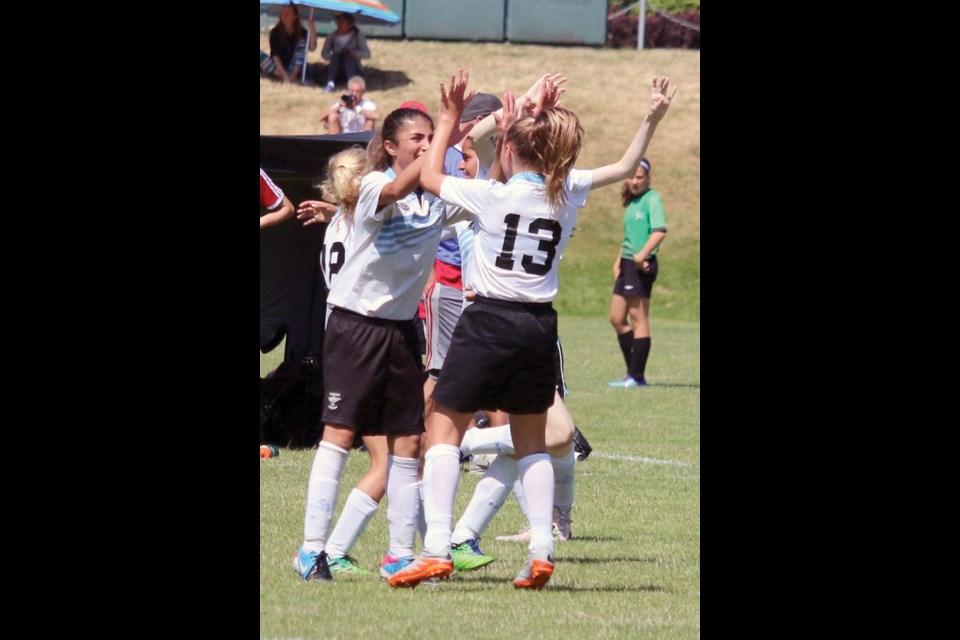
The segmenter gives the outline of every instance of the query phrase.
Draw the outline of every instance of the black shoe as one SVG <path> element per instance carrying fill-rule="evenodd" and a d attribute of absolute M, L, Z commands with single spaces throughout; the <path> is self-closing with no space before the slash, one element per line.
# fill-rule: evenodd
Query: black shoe
<path fill-rule="evenodd" d="M 301 546 L 293 560 L 293 565 L 298 574 L 306 581 L 316 581 L 335 582 L 329 568 L 329 562 L 327 554 L 323 551 L 315 555 L 312 553 L 304 551 Z"/>
<path fill-rule="evenodd" d="M 577 461 L 581 462 L 586 460 L 592 451 L 592 448 L 587 440 L 579 429 L 575 425 L 575 430 L 573 439 L 574 445 L 574 449 L 577 455 Z"/>

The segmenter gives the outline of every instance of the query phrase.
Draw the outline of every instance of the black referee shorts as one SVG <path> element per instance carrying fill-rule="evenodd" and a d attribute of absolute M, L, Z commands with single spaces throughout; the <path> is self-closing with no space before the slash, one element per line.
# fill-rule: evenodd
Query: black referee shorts
<path fill-rule="evenodd" d="M 465 309 L 454 332 L 450 348 L 433 394 L 435 400 L 460 412 L 474 412 L 481 409 L 498 409 L 517 414 L 531 414 L 544 412 L 553 404 L 556 378 L 557 316 L 550 303 L 537 304 L 502 301 L 477 296 L 476 301 Z"/>
<path fill-rule="evenodd" d="M 620 258 L 620 274 L 615 283 L 612 293 L 627 297 L 651 298 L 653 285 L 657 278 L 658 268 L 657 256 L 649 257 L 650 271 L 646 273 L 640 271 L 632 258 L 628 259 Z"/>

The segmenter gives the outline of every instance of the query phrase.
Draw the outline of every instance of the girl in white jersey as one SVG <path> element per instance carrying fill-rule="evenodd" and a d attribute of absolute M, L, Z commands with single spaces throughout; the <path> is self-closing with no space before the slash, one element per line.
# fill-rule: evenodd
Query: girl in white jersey
<path fill-rule="evenodd" d="M 351 227 L 355 243 L 332 282 L 327 301 L 332 307 L 324 338 L 324 430 L 309 480 L 303 543 L 293 563 L 304 580 L 332 580 L 325 548 L 342 472 L 356 434 L 386 436 L 390 459 L 377 466 L 386 484 L 391 557 L 405 563 L 412 560 L 419 504 L 417 473 L 420 435 L 423 431 L 422 369 L 414 321 L 419 301 L 439 241 L 441 226 L 456 210 L 448 211 L 437 197 L 413 192 L 419 187 L 419 173 L 434 132 L 431 118 L 415 109 L 397 109 L 385 119 L 381 134 L 371 142 L 369 167 L 373 170 L 363 177 Z"/>
<path fill-rule="evenodd" d="M 357 147 L 340 152 L 329 159 L 327 176 L 321 187 L 326 202 L 312 200 L 301 203 L 298 217 L 305 220 L 305 225 L 320 222 L 327 222 L 321 253 L 321 266 L 328 293 L 354 244 L 353 234 L 354 212 L 360 195 L 361 179 L 366 172 L 367 152 Z M 373 518 L 385 493 L 385 473 L 388 456 L 388 446 L 386 435 L 363 435 L 362 439 L 370 456 L 370 468 L 349 495 L 333 530 L 325 545 L 328 566 L 331 574 L 370 574 L 371 572 L 361 568 L 349 554 L 351 548 Z M 330 315 L 331 308 L 328 304 L 326 318 Z M 331 207 L 335 212 L 331 218 Z"/>
<path fill-rule="evenodd" d="M 554 400 L 553 374 L 557 319 L 551 304 L 557 292 L 557 265 L 590 189 L 620 181 L 635 172 L 657 125 L 669 106 L 668 79 L 654 78 L 650 111 L 620 162 L 590 171 L 572 170 L 582 144 L 583 131 L 575 113 L 557 106 L 559 88 L 547 86 L 535 108 L 525 104 L 521 115 L 516 110 L 512 94 L 506 94 L 497 152 L 507 184 L 453 178 L 442 175 L 442 153 L 430 150 L 420 179 L 423 187 L 475 214 L 476 246 L 474 255 L 476 302 L 464 312 L 454 334 L 445 368 L 441 371 L 434 394 L 436 408 L 429 425 L 430 445 L 425 457 L 424 500 L 428 528 L 423 552 L 415 562 L 389 579 L 390 586 L 416 587 L 423 579 L 448 577 L 451 573 L 450 542 L 454 498 L 459 479 L 459 443 L 474 410 L 490 405 L 511 412 L 511 427 L 522 486 L 527 497 L 531 535 L 528 560 L 513 583 L 516 588 L 541 589 L 554 573 L 552 523 L 554 476 L 545 445 L 546 412 Z M 436 138 L 437 146 L 444 146 L 463 110 L 467 75 L 458 69 L 448 95 L 441 85 L 441 113 Z"/>

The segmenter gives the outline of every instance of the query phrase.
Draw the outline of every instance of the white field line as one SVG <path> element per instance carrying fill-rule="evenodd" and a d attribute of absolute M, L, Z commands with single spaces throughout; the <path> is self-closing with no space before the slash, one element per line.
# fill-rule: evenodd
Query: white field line
<path fill-rule="evenodd" d="M 641 456 L 635 456 L 616 454 L 610 454 L 594 453 L 589 457 L 616 460 L 621 460 L 661 465 L 669 465 L 683 467 L 687 467 L 692 466 L 688 463 L 675 460 L 663 460 Z"/>

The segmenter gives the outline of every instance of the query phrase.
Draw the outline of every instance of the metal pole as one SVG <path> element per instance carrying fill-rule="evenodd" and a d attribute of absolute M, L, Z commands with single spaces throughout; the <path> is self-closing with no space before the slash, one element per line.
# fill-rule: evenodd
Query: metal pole
<path fill-rule="evenodd" d="M 305 79 L 307 64 L 308 59 L 310 50 L 309 51 L 309 46 L 311 35 L 308 31 L 307 38 L 307 45 L 304 57 L 304 60 L 302 72 L 301 85 L 305 84 Z M 309 20 L 312 21 L 314 16 L 314 9 L 315 8 L 311 7 L 310 12 L 310 16 Z M 316 37 L 315 31 L 312 37 Z M 308 21 L 308 28 L 310 24 Z"/>
<path fill-rule="evenodd" d="M 641 0 L 640 5 L 640 9 L 638 23 L 638 36 L 637 49 L 640 50 L 644 49 L 645 33 L 646 0 Z"/>

